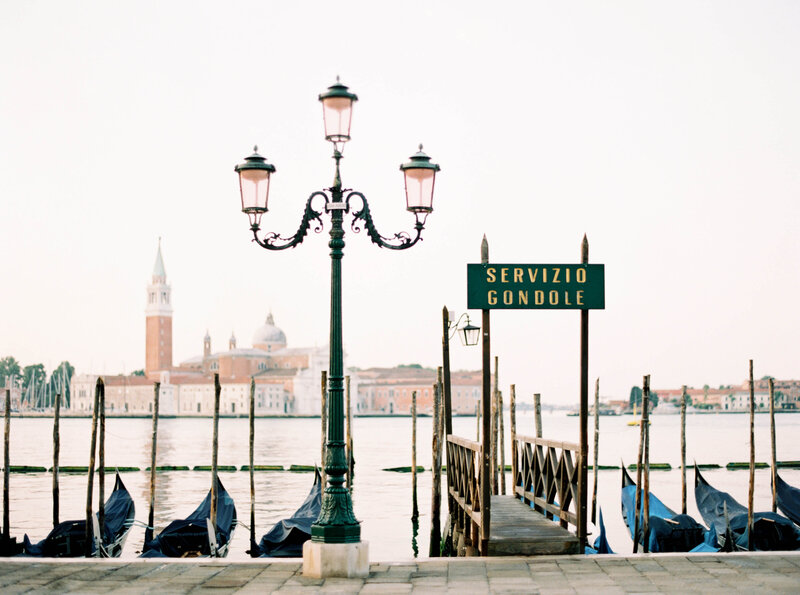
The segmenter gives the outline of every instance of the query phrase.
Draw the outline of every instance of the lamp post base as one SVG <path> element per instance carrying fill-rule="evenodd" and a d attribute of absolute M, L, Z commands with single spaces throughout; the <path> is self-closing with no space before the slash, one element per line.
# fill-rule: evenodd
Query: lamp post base
<path fill-rule="evenodd" d="M 362 541 L 354 543 L 337 543 L 333 544 L 314 542 L 309 540 L 304 543 L 303 550 L 303 576 L 311 578 L 326 578 L 330 577 L 347 578 L 367 578 L 369 574 L 368 542 Z"/>

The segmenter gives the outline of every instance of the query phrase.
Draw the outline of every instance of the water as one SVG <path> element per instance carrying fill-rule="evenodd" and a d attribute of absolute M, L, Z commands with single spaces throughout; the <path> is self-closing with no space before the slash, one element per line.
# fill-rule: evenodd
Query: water
<path fill-rule="evenodd" d="M 421 556 L 428 556 L 431 500 L 431 473 L 418 475 L 419 531 L 415 541 L 412 531 L 411 474 L 387 472 L 381 469 L 411 465 L 411 418 L 354 418 L 353 423 L 355 470 L 353 501 L 356 516 L 362 523 L 362 539 L 368 541 L 372 561 L 412 559 L 415 546 Z M 136 503 L 136 520 L 146 521 L 149 507 L 149 473 L 143 470 L 150 464 L 151 421 L 147 419 L 108 419 L 106 423 L 106 466 L 139 466 L 142 471 L 121 474 Z M 749 460 L 749 416 L 738 414 L 709 414 L 687 416 L 687 462 L 714 463 Z M 320 458 L 320 419 L 256 419 L 255 464 L 314 465 Z M 10 474 L 11 535 L 21 539 L 23 532 L 36 542 L 50 532 L 52 516 L 52 481 L 50 473 Z M 290 515 L 304 499 L 313 481 L 313 473 L 255 472 L 257 541 L 275 522 Z M 211 419 L 160 419 L 157 465 L 210 465 L 212 425 Z M 155 522 L 156 530 L 194 510 L 210 488 L 210 472 L 161 472 L 157 476 Z M 11 464 L 52 467 L 52 420 L 41 418 L 13 418 L 11 424 Z M 601 418 L 600 465 L 635 464 L 639 435 L 638 426 L 627 426 L 630 416 Z M 630 552 L 632 544 L 619 512 L 620 471 L 600 471 L 598 494 L 612 548 L 619 552 Z M 651 462 L 680 465 L 680 419 L 678 415 L 653 416 L 651 428 Z M 248 419 L 221 419 L 219 423 L 219 465 L 248 465 Z M 87 465 L 91 433 L 91 420 L 67 418 L 61 420 L 61 465 Z M 60 475 L 60 520 L 85 517 L 86 475 Z M 794 437 L 800 429 L 800 414 L 777 414 L 778 460 L 800 459 Z M 250 508 L 249 473 L 239 471 L 219 474 L 222 481 L 235 500 L 239 519 L 249 524 Z M 651 490 L 670 507 L 680 512 L 680 470 L 651 472 Z M 747 501 L 748 471 L 704 471 L 704 475 L 713 486 L 728 491 L 744 505 Z M 544 437 L 578 442 L 578 418 L 558 414 L 543 414 Z M 419 418 L 417 433 L 418 464 L 431 469 L 431 418 Z M 756 416 L 756 461 L 770 461 L 768 415 Z M 756 471 L 755 509 L 766 510 L 771 506 L 769 469 Z M 249 530 L 239 525 L 228 558 L 243 559 L 249 546 Z M 133 527 L 121 557 L 133 558 L 142 548 L 144 529 Z M 476 418 L 454 418 L 454 434 L 474 439 L 477 431 Z M 533 415 L 524 413 L 517 418 L 518 434 L 535 435 Z M 688 512 L 700 521 L 693 498 L 693 472 L 688 472 Z M 780 474 L 791 484 L 800 486 L 800 471 L 785 469 Z M 106 477 L 106 498 L 113 487 L 113 474 Z M 589 508 L 593 477 L 589 472 Z M 506 464 L 510 464 L 510 448 L 506 445 Z M 446 519 L 446 502 L 441 509 Z M 509 425 L 506 417 L 506 442 Z"/>

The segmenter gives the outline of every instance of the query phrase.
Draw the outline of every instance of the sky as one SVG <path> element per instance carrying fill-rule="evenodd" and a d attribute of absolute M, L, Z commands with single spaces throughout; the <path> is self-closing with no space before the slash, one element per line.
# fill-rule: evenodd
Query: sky
<path fill-rule="evenodd" d="M 262 228 L 290 236 L 299 225 L 306 197 L 332 183 L 331 146 L 324 140 L 320 94 L 339 77 L 359 97 L 342 163 L 342 184 L 365 194 L 382 236 L 413 228 L 413 216 L 405 211 L 401 165 L 421 144 L 441 169 L 422 243 L 407 251 L 380 250 L 363 234 L 347 233 L 343 270 L 343 330 L 349 366 L 441 365 L 442 308 L 466 312 L 466 264 L 479 262 L 481 237 L 488 238 L 491 262 L 577 264 L 584 233 L 590 242 L 590 262 L 605 264 L 605 309 L 590 312 L 589 375 L 604 398 L 622 398 L 649 373 L 653 389 L 743 383 L 753 358 L 756 377 L 798 378 L 800 213 L 800 7 L 796 2 L 407 2 L 397 5 L 375 2 L 68 2 L 52 1 L 4 2 L 0 8 L 0 53 L 3 57 L 0 109 L 0 244 L 4 264 L 0 308 L 0 355 L 52 368 L 67 359 L 81 372 L 122 373 L 144 367 L 145 297 L 160 237 L 173 303 L 173 350 L 175 362 L 200 354 L 207 329 L 214 349 L 226 349 L 231 332 L 244 347 L 270 311 L 293 347 L 328 344 L 330 265 L 327 229 L 291 251 L 269 252 L 252 243 L 233 169 L 256 145 L 276 168 Z M 513 383 L 522 402 L 538 391 L 545 404 L 575 405 L 579 397 L 579 313 L 574 311 L 492 311 L 492 354 L 499 357 L 501 389 Z M 480 348 L 451 348 L 453 369 L 479 369 Z"/>

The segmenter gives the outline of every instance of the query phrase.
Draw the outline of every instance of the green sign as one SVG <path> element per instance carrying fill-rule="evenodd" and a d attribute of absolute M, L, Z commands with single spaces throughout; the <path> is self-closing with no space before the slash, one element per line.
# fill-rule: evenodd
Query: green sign
<path fill-rule="evenodd" d="M 488 264 L 467 264 L 468 308 L 484 310 L 495 309 L 604 309 L 604 264 L 545 265 L 541 264 Z"/>

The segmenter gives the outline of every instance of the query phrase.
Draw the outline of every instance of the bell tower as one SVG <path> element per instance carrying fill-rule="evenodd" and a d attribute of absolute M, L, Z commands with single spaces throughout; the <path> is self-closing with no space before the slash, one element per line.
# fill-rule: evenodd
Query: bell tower
<path fill-rule="evenodd" d="M 145 373 L 148 378 L 157 378 L 159 371 L 172 369 L 172 320 L 171 289 L 167 282 L 159 238 L 158 250 L 153 270 L 151 283 L 147 287 L 146 324 L 146 352 Z"/>

